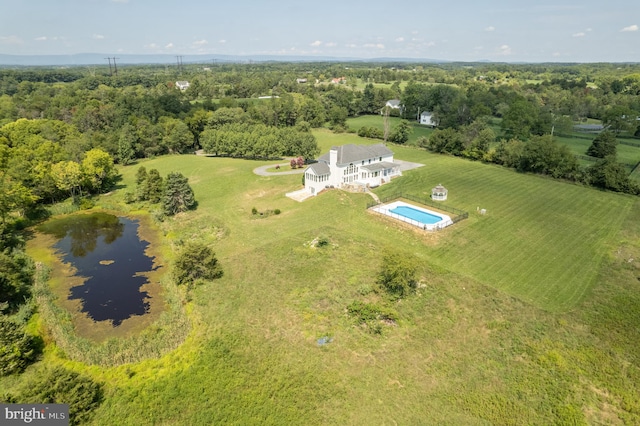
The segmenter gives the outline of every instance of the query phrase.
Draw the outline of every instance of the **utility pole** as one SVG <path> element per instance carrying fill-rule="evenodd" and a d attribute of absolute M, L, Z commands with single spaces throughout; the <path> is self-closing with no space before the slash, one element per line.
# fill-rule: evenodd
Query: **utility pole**
<path fill-rule="evenodd" d="M 111 58 L 109 57 L 103 59 L 107 59 L 109 61 L 110 75 L 111 76 L 113 75 L 112 70 L 111 62 Z"/>

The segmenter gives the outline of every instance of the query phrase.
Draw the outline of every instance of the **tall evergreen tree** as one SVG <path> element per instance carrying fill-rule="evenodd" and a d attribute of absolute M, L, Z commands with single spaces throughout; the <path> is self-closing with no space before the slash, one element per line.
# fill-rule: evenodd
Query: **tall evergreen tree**
<path fill-rule="evenodd" d="M 163 202 L 163 209 L 165 214 L 170 216 L 180 212 L 184 212 L 196 206 L 196 202 L 193 191 L 188 183 L 188 179 L 179 172 L 172 172 L 167 176 Z"/>
<path fill-rule="evenodd" d="M 151 169 L 149 172 L 146 180 L 142 186 L 144 187 L 144 197 L 152 203 L 160 203 L 164 194 L 163 179 L 160 175 L 157 169 Z"/>

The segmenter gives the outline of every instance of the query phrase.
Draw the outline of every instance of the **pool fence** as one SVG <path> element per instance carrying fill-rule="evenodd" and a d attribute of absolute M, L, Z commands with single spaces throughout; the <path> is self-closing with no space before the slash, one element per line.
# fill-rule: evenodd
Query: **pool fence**
<path fill-rule="evenodd" d="M 469 217 L 469 213 L 460 209 L 435 202 L 429 199 L 419 197 L 409 194 L 405 194 L 401 192 L 398 192 L 380 199 L 380 202 L 374 201 L 367 204 L 367 209 L 383 204 L 400 199 L 405 199 L 452 214 L 451 220 L 454 224 Z"/>

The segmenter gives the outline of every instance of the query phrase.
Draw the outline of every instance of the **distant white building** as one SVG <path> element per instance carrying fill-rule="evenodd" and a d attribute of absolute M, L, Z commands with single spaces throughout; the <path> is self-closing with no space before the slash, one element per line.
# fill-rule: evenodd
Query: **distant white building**
<path fill-rule="evenodd" d="M 397 99 L 391 99 L 393 100 L 388 100 L 385 105 L 387 107 L 394 109 L 401 109 L 401 101 Z"/>
<path fill-rule="evenodd" d="M 366 146 L 349 144 L 331 148 L 329 153 L 322 155 L 317 162 L 305 168 L 305 188 L 311 195 L 315 195 L 327 188 L 339 188 L 349 185 L 360 185 L 366 187 L 375 187 L 388 182 L 394 177 L 401 176 L 400 165 L 393 162 L 393 153 L 383 143 Z"/>
<path fill-rule="evenodd" d="M 419 122 L 421 125 L 425 125 L 430 126 L 435 128 L 436 124 L 433 120 L 432 112 L 424 111 L 420 114 L 420 118 Z"/>
<path fill-rule="evenodd" d="M 190 87 L 190 83 L 187 81 L 176 81 L 175 84 L 176 87 L 182 91 L 183 91 L 189 88 Z"/>

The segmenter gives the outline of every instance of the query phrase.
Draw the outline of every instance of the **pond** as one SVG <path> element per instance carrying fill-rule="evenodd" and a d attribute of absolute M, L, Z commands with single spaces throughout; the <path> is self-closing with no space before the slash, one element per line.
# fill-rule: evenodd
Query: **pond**
<path fill-rule="evenodd" d="M 57 240 L 52 247 L 62 263 L 70 267 L 75 279 L 65 280 L 69 284 L 67 296 L 68 300 L 80 302 L 80 311 L 96 322 L 109 322 L 114 327 L 118 327 L 126 320 L 135 316 L 142 316 L 150 312 L 151 293 L 141 288 L 149 284 L 148 274 L 158 269 L 154 264 L 154 258 L 147 255 L 148 242 L 139 237 L 139 221 L 133 219 L 100 212 L 88 214 L 78 214 L 51 220 L 38 227 L 38 231 L 52 236 Z"/>

